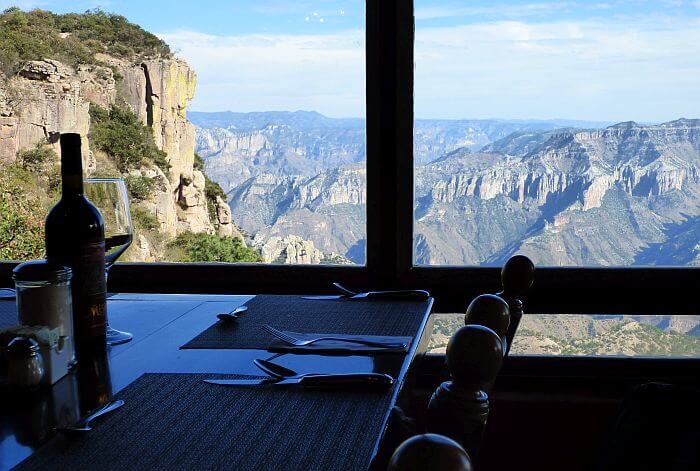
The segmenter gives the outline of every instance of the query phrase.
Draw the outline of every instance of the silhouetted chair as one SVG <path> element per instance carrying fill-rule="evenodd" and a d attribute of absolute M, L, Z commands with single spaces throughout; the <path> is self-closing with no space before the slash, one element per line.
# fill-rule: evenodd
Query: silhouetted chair
<path fill-rule="evenodd" d="M 636 387 L 624 400 L 615 424 L 606 442 L 598 470 L 603 471 L 635 470 L 693 471 L 700 470 L 700 391 L 668 384 L 649 383 Z"/>
<path fill-rule="evenodd" d="M 500 368 L 503 358 L 503 344 L 501 338 L 490 328 L 480 325 L 469 324 L 461 328 L 453 335 L 448 344 L 446 356 L 447 364 L 452 380 L 444 382 L 438 387 L 431 397 L 426 415 L 426 426 L 428 432 L 441 434 L 453 439 L 462 445 L 474 460 L 480 445 L 484 428 L 488 419 L 489 409 L 488 395 L 486 390 L 493 381 Z"/>
<path fill-rule="evenodd" d="M 398 447 L 392 456 L 388 467 L 388 471 L 472 471 L 473 467 L 466 451 L 455 441 L 447 437 L 436 434 L 424 434 L 409 438 Z"/>

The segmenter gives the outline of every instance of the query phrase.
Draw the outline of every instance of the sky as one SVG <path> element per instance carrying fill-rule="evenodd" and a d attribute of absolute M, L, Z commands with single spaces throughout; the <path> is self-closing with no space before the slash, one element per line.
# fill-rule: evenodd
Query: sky
<path fill-rule="evenodd" d="M 684 117 L 700 119 L 700 0 L 614 1 L 491 1 L 415 0 L 416 32 L 415 113 L 420 118 L 578 119 L 582 120 L 660 122 Z M 332 117 L 364 117 L 364 2 L 357 0 L 204 0 L 194 1 L 172 0 L 72 0 L 0 0 L 0 9 L 13 4 L 25 9 L 37 7 L 57 12 L 82 11 L 96 7 L 121 14 L 167 41 L 178 55 L 189 62 L 198 75 L 197 93 L 189 109 L 199 111 L 315 110 Z"/>

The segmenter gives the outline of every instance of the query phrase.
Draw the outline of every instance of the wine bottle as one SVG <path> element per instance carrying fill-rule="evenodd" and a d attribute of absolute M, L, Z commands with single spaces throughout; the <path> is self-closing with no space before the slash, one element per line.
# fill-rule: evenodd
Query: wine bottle
<path fill-rule="evenodd" d="M 81 143 L 80 135 L 70 133 L 60 135 L 62 186 L 62 195 L 60 200 L 51 210 L 46 218 L 45 229 L 46 257 L 50 261 L 70 266 L 73 272 L 72 287 L 73 318 L 76 353 L 80 354 L 81 349 L 104 346 L 106 341 L 106 287 L 105 264 L 105 239 L 104 224 L 100 211 L 83 195 L 83 177 Z"/>

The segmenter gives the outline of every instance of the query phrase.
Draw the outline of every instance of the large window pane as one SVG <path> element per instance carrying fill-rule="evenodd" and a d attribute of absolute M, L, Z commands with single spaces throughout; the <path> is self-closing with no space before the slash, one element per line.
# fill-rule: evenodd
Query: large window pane
<path fill-rule="evenodd" d="M 416 0 L 415 154 L 416 192 L 414 261 L 422 265 L 499 265 L 516 253 L 526 254 L 539 266 L 563 266 L 700 265 L 700 119 L 700 87 L 696 86 L 700 65 L 700 8 L 692 2 L 623 2 L 589 3 L 460 2 Z"/>
<path fill-rule="evenodd" d="M 129 1 L 108 3 L 109 14 L 95 9 L 84 13 L 94 2 L 41 1 L 46 11 L 11 8 L 0 15 L 0 163 L 0 260 L 36 258 L 43 256 L 42 224 L 47 211 L 59 195 L 58 134 L 73 131 L 81 134 L 88 177 L 124 177 L 129 190 L 135 231 L 134 243 L 121 261 L 260 261 L 268 263 L 345 264 L 365 263 L 365 125 L 364 2 L 316 0 L 302 3 L 210 0 L 202 2 L 141 2 Z"/>

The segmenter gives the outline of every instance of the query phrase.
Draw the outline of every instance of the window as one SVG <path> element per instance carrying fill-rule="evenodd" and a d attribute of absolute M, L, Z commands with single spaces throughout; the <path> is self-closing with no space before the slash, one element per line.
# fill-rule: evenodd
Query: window
<path fill-rule="evenodd" d="M 415 169 L 415 222 L 414 261 L 421 265 L 466 265 L 499 266 L 516 252 L 527 255 L 539 266 L 700 266 L 700 122 L 697 111 L 700 106 L 700 91 L 694 78 L 700 71 L 700 10 L 696 5 L 624 2 L 591 3 L 463 2 L 416 0 L 414 165 Z"/>
<path fill-rule="evenodd" d="M 177 128 L 192 154 L 192 181 L 177 165 L 166 174 L 161 152 L 172 150 L 164 136 L 142 143 L 149 171 L 128 172 L 132 194 L 148 196 L 133 206 L 137 226 L 155 231 L 164 226 L 171 232 L 153 239 L 136 237 L 132 247 L 146 254 L 148 248 L 209 223 L 217 233 L 193 245 L 213 254 L 206 261 L 238 260 L 241 246 L 229 240 L 223 247 L 218 242 L 219 233 L 234 234 L 233 225 L 238 226 L 247 246 L 262 258 L 262 248 L 252 243 L 259 230 L 265 236 L 283 238 L 283 229 L 292 228 L 310 241 L 313 235 L 314 249 L 341 257 L 323 256 L 330 265 L 301 264 L 118 264 L 110 272 L 110 288 L 115 291 L 306 293 L 331 289 L 332 281 L 359 288 L 398 287 L 427 289 L 436 297 L 434 312 L 460 312 L 475 295 L 499 290 L 498 267 L 509 254 L 518 251 L 520 239 L 507 239 L 510 230 L 520 238 L 526 227 L 556 235 L 554 239 L 539 239 L 543 259 L 530 252 L 538 266 L 535 288 L 528 298 L 528 310 L 538 313 L 695 315 L 687 294 L 697 285 L 698 269 L 692 266 L 698 244 L 692 217 L 697 217 L 697 186 L 682 186 L 674 195 L 685 194 L 689 199 L 656 199 L 652 216 L 643 193 L 643 185 L 630 193 L 603 185 L 606 194 L 623 194 L 639 227 L 656 231 L 654 238 L 636 239 L 621 229 L 599 250 L 618 245 L 628 254 L 602 262 L 587 244 L 594 239 L 560 230 L 569 216 L 596 216 L 596 209 L 577 207 L 573 197 L 571 209 L 548 218 L 551 207 L 529 200 L 518 204 L 519 194 L 501 194 L 484 200 L 471 194 L 443 206 L 432 204 L 429 196 L 447 195 L 457 185 L 442 173 L 465 174 L 459 166 L 465 163 L 487 169 L 493 162 L 481 159 L 471 162 L 474 151 L 511 136 L 513 146 L 535 134 L 533 146 L 553 130 L 552 121 L 533 126 L 532 118 L 571 118 L 597 122 L 637 119 L 641 127 L 653 122 L 689 118 L 697 108 L 698 88 L 688 88 L 696 75 L 697 31 L 689 31 L 683 24 L 697 20 L 697 9 L 669 7 L 663 22 L 647 27 L 659 37 L 678 47 L 668 51 L 658 49 L 662 42 L 646 41 L 642 53 L 647 61 L 625 61 L 623 69 L 640 70 L 640 63 L 654 70 L 654 60 L 661 58 L 674 67 L 657 81 L 668 85 L 666 93 L 644 96 L 630 79 L 617 83 L 638 108 L 672 110 L 675 115 L 656 118 L 640 112 L 629 118 L 597 94 L 598 106 L 571 107 L 582 114 L 544 115 L 540 111 L 578 95 L 548 75 L 551 62 L 529 64 L 543 73 L 517 74 L 509 80 L 510 87 L 494 87 L 494 68 L 511 67 L 507 47 L 479 58 L 479 74 L 456 75 L 465 85 L 454 91 L 455 67 L 465 66 L 464 57 L 489 38 L 501 45 L 514 43 L 485 35 L 466 37 L 467 27 L 459 27 L 466 16 L 492 25 L 507 23 L 517 34 L 516 15 L 525 16 L 519 22 L 563 23 L 573 9 L 588 11 L 590 20 L 624 22 L 631 18 L 614 3 L 607 13 L 570 6 L 501 4 L 496 12 L 487 5 L 416 1 L 414 54 L 414 12 L 412 3 L 396 0 L 362 2 L 317 1 L 308 11 L 288 2 L 207 2 L 208 9 L 198 4 L 161 7 L 161 16 L 147 16 L 142 7 L 127 1 L 116 6 L 127 18 L 160 36 L 122 25 L 134 41 L 89 42 L 90 46 L 127 58 L 130 54 L 168 53 L 161 39 L 172 46 L 171 52 L 185 57 L 200 81 L 191 103 L 192 82 L 185 66 L 173 64 L 163 77 L 177 77 L 176 94 L 166 99 L 156 91 L 164 82 L 148 80 L 143 67 L 132 70 L 144 78 L 137 89 L 150 96 L 132 117 L 92 110 L 95 123 L 118 120 L 133 124 L 130 131 L 147 138 L 145 129 L 166 115 L 183 125 Z M 7 110 L 21 95 L 7 91 L 20 63 L 8 41 L 0 41 L 4 91 L 0 97 L 0 166 L 17 159 L 17 147 L 2 147 L 17 117 Z M 12 233 L 31 236 L 33 230 L 40 234 L 42 214 L 23 204 L 49 205 L 56 171 L 42 183 L 46 189 L 25 198 L 3 191 L 0 210 L 12 205 L 19 217 L 0 219 L 0 231 L 6 231 L 8 220 L 24 229 Z M 115 94 L 131 79 L 109 64 L 81 63 L 90 79 L 82 83 L 91 94 L 114 85 Z M 279 143 L 311 142 L 318 158 L 307 175 L 298 175 L 277 186 L 275 173 L 299 169 L 299 154 L 280 151 Z M 46 47 L 71 45 L 61 50 L 61 59 L 77 66 L 77 54 L 89 53 L 79 44 L 86 34 L 54 29 L 42 32 L 53 40 Z M 265 55 L 279 50 L 269 35 L 286 40 L 302 29 L 315 37 L 284 46 L 316 51 L 311 62 L 288 61 L 287 54 Z M 256 109 L 251 103 L 261 103 L 269 110 L 275 103 L 284 103 L 287 109 L 317 109 L 325 118 L 312 113 L 285 114 L 286 121 L 267 126 L 259 114 L 244 114 Z M 56 87 L 66 70 L 53 63 L 37 64 L 19 77 L 23 81 L 41 80 L 43 86 Z M 0 259 L 40 257 L 41 247 L 31 243 L 35 238 L 11 238 L 12 245 L 22 242 L 20 256 L 7 256 L 8 238 L 0 239 Z M 314 250 L 293 244 L 289 253 L 270 249 L 267 261 L 305 261 L 314 257 Z M 158 212 L 159 201 L 148 203 L 149 187 L 182 188 L 172 194 L 174 212 Z M 574 27 L 568 40 L 580 60 L 577 71 L 596 78 L 584 60 L 587 29 L 578 44 Z M 35 133 L 22 149 L 29 150 L 28 165 L 56 158 L 43 158 L 45 145 Z M 531 96 L 527 107 L 512 96 L 549 79 L 552 85 L 544 96 Z M 559 50 L 559 36 L 515 43 L 535 51 Z M 27 26 L 15 9 L 5 13 L 0 33 Z M 362 181 L 332 177 L 366 166 L 366 194 L 362 190 Z M 226 208 L 217 203 L 225 192 L 247 197 L 234 201 L 230 224 Z M 593 219 L 593 224 L 569 227 L 602 230 L 598 226 L 620 227 L 617 218 Z M 643 248 L 649 258 L 632 269 L 629 252 Z M 238 164 L 249 159 L 266 175 L 246 178 L 246 167 Z M 17 184 L 29 175 L 37 176 L 17 165 L 17 173 L 2 173 Z M 528 118 L 484 128 L 487 117 Z M 100 170 L 121 171 L 101 163 L 100 151 L 86 162 Z M 11 285 L 11 263 L 0 263 L 2 284 Z M 647 18 L 656 13 L 655 5 L 639 7 L 636 16 Z M 478 115 L 474 105 L 479 96 L 501 106 L 482 107 Z M 244 48 L 240 63 L 231 63 L 231 49 Z M 636 43 L 637 35 L 611 38 L 620 44 Z M 685 146 L 680 161 L 697 154 L 697 147 Z M 184 123 L 183 104 L 200 133 Z M 454 45 L 440 34 L 441 28 L 452 28 Z M 220 171 L 227 161 L 239 170 L 230 175 Z M 615 53 L 616 49 L 592 47 L 591 54 Z M 247 83 L 237 95 L 230 96 L 231 84 Z M 250 64 L 259 58 L 269 61 L 259 71 Z M 696 170 L 687 170 L 683 185 L 699 175 Z M 212 110 L 238 110 L 240 113 L 202 114 Z M 556 253 L 569 257 L 554 268 Z M 91 149 L 99 149 L 100 137 L 90 139 Z M 148 261 L 175 260 L 177 257 L 148 257 Z M 661 253 L 678 255 L 672 261 L 662 261 Z M 335 62 L 323 68 L 315 60 L 329 59 Z M 219 70 L 225 81 L 211 86 Z M 571 193 L 555 194 L 558 205 Z M 181 29 L 167 27 L 186 17 Z M 274 20 L 263 32 L 261 18 Z M 651 162 L 661 174 L 670 167 Z M 56 13 L 66 13 L 67 5 L 54 7 Z M 88 18 L 99 22 L 104 14 L 95 13 Z M 334 169 L 325 168 L 330 161 L 342 163 Z M 221 191 L 193 170 L 203 172 Z M 335 34 L 319 34 L 331 25 Z M 501 157 L 507 163 L 524 157 Z M 415 120 L 414 122 L 414 55 L 415 55 Z M 696 124 L 688 120 L 688 136 Z M 601 109 L 607 116 L 589 116 Z M 78 121 L 88 133 L 87 120 Z M 475 46 L 463 47 L 469 37 Z M 215 63 L 202 69 L 196 64 Z M 630 124 L 630 131 L 644 133 Z"/>
<path fill-rule="evenodd" d="M 124 177 L 131 201 L 135 240 L 121 261 L 249 262 L 348 265 L 365 263 L 366 220 L 364 3 L 356 0 L 334 1 L 317 0 L 300 5 L 283 2 L 235 2 L 215 1 L 174 7 L 167 2 L 152 2 L 146 11 L 136 2 L 124 2 L 84 13 L 82 2 L 50 2 L 46 11 L 9 8 L 0 17 L 2 40 L 0 59 L 4 73 L 0 88 L 3 132 L 0 145 L 3 191 L 1 203 L 0 259 L 18 260 L 43 256 L 41 220 L 60 193 L 57 133 L 71 131 L 83 134 L 88 177 Z"/>

